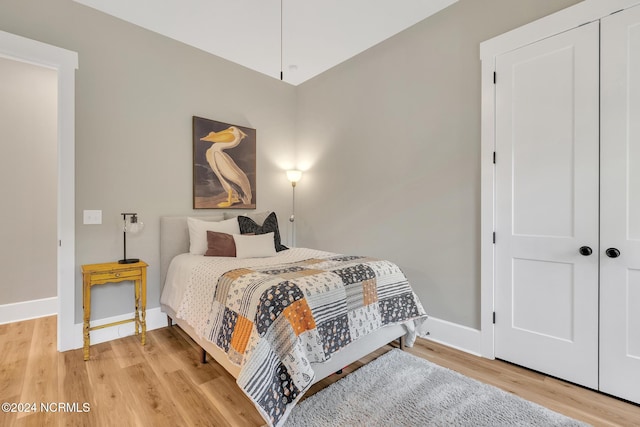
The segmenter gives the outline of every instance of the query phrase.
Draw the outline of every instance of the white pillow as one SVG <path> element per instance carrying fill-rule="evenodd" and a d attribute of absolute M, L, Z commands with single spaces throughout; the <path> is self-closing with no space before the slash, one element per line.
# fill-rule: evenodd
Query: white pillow
<path fill-rule="evenodd" d="M 238 222 L 236 218 L 217 222 L 211 221 L 205 221 L 192 217 L 188 217 L 187 219 L 190 241 L 190 253 L 197 255 L 204 255 L 208 249 L 207 236 L 207 231 L 212 231 L 230 234 L 239 234 L 240 232 Z"/>
<path fill-rule="evenodd" d="M 233 236 L 236 247 L 236 258 L 254 258 L 275 256 L 276 252 L 274 242 L 274 232 L 257 235 L 246 235 L 234 234 Z"/>

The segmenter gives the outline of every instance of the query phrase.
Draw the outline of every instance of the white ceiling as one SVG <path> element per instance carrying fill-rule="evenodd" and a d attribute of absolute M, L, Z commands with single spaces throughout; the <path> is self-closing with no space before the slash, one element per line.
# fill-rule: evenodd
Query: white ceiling
<path fill-rule="evenodd" d="M 80 3 L 198 48 L 277 79 L 282 69 L 286 83 L 297 85 L 348 59 L 411 26 L 457 1 L 451 0 L 282 0 L 282 50 L 281 45 L 281 0 L 74 0 Z"/>

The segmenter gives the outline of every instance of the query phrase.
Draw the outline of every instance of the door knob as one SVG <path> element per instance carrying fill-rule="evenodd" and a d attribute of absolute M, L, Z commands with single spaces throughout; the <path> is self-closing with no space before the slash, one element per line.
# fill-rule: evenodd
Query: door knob
<path fill-rule="evenodd" d="M 584 256 L 588 256 L 592 254 L 593 252 L 591 248 L 587 246 L 583 246 L 579 248 L 579 253 Z"/>
<path fill-rule="evenodd" d="M 621 252 L 616 248 L 607 248 L 605 252 L 608 257 L 612 258 L 616 258 L 620 256 L 621 254 Z"/>

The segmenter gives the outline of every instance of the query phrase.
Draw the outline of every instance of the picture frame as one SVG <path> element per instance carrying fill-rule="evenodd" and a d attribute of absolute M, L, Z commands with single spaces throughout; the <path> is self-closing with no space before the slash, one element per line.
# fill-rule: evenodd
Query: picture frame
<path fill-rule="evenodd" d="M 193 116 L 193 209 L 256 209 L 256 130 L 248 127 L 221 122 L 204 118 Z"/>

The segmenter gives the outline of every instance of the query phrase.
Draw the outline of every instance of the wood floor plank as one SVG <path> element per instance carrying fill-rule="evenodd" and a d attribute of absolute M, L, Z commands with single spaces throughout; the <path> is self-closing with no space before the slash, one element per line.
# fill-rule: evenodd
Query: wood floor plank
<path fill-rule="evenodd" d="M 216 426 L 223 427 L 232 425 L 218 408 L 199 387 L 193 383 L 183 371 L 179 370 L 166 374 L 166 380 L 171 386 L 173 399 L 187 425 L 192 426 Z"/>
<path fill-rule="evenodd" d="M 57 325 L 55 317 L 46 317 L 36 323 L 33 332 L 26 370 L 21 394 L 20 402 L 33 402 L 37 404 L 53 402 L 58 402 L 58 384 L 56 338 Z M 37 418 L 40 425 L 49 425 L 49 418 L 56 419 L 59 415 L 40 411 Z M 24 416 L 34 417 L 26 412 L 17 416 L 18 420 Z"/>
<path fill-rule="evenodd" d="M 21 395 L 33 334 L 36 320 L 0 325 L 5 334 L 0 341 L 0 397 L 17 396 Z"/>
<path fill-rule="evenodd" d="M 247 427 L 264 425 L 264 421 L 253 404 L 239 388 L 236 383 L 234 378 L 229 374 L 225 374 L 201 385 L 201 387 L 209 398 L 214 402 L 221 412 L 229 422 L 231 426 L 238 427 Z"/>
<path fill-rule="evenodd" d="M 27 357 L 22 359 L 10 362 L 0 363 L 0 397 L 7 397 L 20 396 L 21 394 L 27 366 Z"/>
<path fill-rule="evenodd" d="M 10 427 L 14 425 L 17 421 L 18 413 L 10 412 L 2 410 L 4 411 L 0 411 L 0 426 L 6 426 Z M 0 397 L 0 402 L 3 403 L 7 402 L 12 403 L 16 403 L 20 401 L 20 395 L 5 395 Z"/>
<path fill-rule="evenodd" d="M 56 337 L 55 316 L 0 326 L 0 402 L 43 401 L 47 402 L 90 403 L 89 413 L 64 413 L 0 414 L 0 426 L 125 426 L 156 425 L 160 426 L 193 425 L 263 426 L 264 422 L 253 405 L 239 389 L 230 375 L 214 361 L 201 365 L 199 347 L 177 326 L 150 331 L 147 335 L 147 345 L 141 346 L 138 337 L 130 337 L 91 346 L 91 360 L 84 362 L 81 349 L 58 354 L 55 347 Z M 501 361 L 481 358 L 423 339 L 419 339 L 410 353 L 517 395 L 569 416 L 597 426 L 640 426 L 640 406 L 633 404 Z M 330 376 L 313 386 L 307 396 L 331 384 L 392 348 L 386 346 L 345 368 L 343 374 Z"/>
<path fill-rule="evenodd" d="M 121 367 L 124 368 L 144 363 L 144 357 L 141 351 L 141 344 L 137 337 L 133 336 L 129 336 L 121 339 L 111 341 L 110 344 Z"/>
<path fill-rule="evenodd" d="M 130 366 L 120 371 L 120 378 L 128 392 L 127 394 L 130 401 L 134 402 L 136 414 L 147 425 L 172 427 L 173 426 L 186 425 L 173 401 L 173 390 L 162 387 L 161 383 L 149 365 L 145 363 Z"/>
<path fill-rule="evenodd" d="M 163 343 L 163 336 L 159 334 L 149 334 L 147 337 L 147 341 L 143 353 L 144 358 L 154 371 L 159 378 L 165 378 L 167 375 L 180 369 L 172 356 L 172 352 L 166 349 Z"/>
<path fill-rule="evenodd" d="M 99 425 L 98 413 L 95 409 L 98 403 L 94 395 L 94 390 L 91 385 L 87 369 L 87 364 L 78 354 L 80 350 L 68 352 L 60 353 L 58 357 L 58 402 L 68 402 L 77 405 L 81 411 L 69 415 L 65 421 L 65 426 L 73 427 L 90 426 Z"/>
<path fill-rule="evenodd" d="M 128 393 L 128 389 L 123 382 L 119 373 L 121 369 L 120 365 L 110 343 L 104 343 L 92 347 L 90 360 L 83 363 L 88 377 L 88 381 L 93 394 L 87 399 L 91 405 L 92 416 L 98 421 L 95 425 L 103 426 L 114 425 L 114 419 L 127 420 L 130 425 L 143 421 L 138 418 L 136 408 Z M 82 349 L 65 352 L 78 360 L 82 358 Z"/>
<path fill-rule="evenodd" d="M 171 390 L 171 395 L 175 404 L 183 419 L 187 420 L 187 425 L 200 426 L 221 425 L 227 425 L 223 417 L 217 409 L 192 380 L 181 368 L 181 360 L 176 361 L 173 353 L 178 352 L 181 356 L 184 348 L 194 351 L 182 338 L 178 338 L 184 342 L 179 345 L 174 342 L 164 342 L 169 337 L 173 335 L 161 329 L 157 334 L 148 334 L 147 339 L 147 344 L 144 349 L 144 355 L 151 367 L 166 389 Z M 213 378 L 210 371 L 208 379 Z M 167 348 L 173 350 L 165 350 L 165 343 Z M 219 375 L 214 372 L 213 377 Z M 190 364 L 188 360 L 183 363 Z"/>
<path fill-rule="evenodd" d="M 200 347 L 179 327 L 167 327 L 160 330 L 167 334 L 167 339 L 162 341 L 166 347 L 169 343 L 173 349 L 177 351 L 182 350 L 189 348 L 199 351 Z"/>
<path fill-rule="evenodd" d="M 15 361 L 25 357 L 28 353 L 33 336 L 33 331 L 37 323 L 37 319 L 20 322 L 11 323 L 3 326 L 6 333 L 2 343 L 3 350 L 0 354 L 0 363 Z"/>
<path fill-rule="evenodd" d="M 54 414 L 40 411 L 38 412 L 30 413 L 18 418 L 13 422 L 12 426 L 19 427 L 31 427 L 35 426 L 42 427 L 54 427 L 59 426 L 60 418 L 59 414 Z"/>

